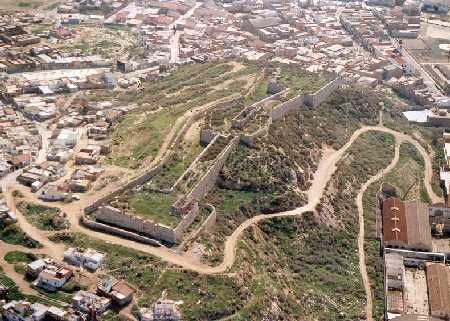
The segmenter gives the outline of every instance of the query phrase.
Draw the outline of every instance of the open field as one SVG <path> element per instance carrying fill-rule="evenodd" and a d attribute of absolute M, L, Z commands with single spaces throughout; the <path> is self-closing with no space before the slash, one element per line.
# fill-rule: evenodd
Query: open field
<path fill-rule="evenodd" d="M 68 221 L 61 212 L 58 208 L 44 206 L 36 204 L 24 202 L 20 202 L 17 206 L 21 211 L 30 223 L 34 225 L 40 229 L 49 231 L 56 230 L 61 230 L 67 228 L 69 225 Z"/>
<path fill-rule="evenodd" d="M 50 4 L 55 1 L 35 0 L 0 0 L 0 11 L 3 10 L 7 10 L 28 9 L 34 9 L 41 6 L 46 4 L 47 1 Z"/>

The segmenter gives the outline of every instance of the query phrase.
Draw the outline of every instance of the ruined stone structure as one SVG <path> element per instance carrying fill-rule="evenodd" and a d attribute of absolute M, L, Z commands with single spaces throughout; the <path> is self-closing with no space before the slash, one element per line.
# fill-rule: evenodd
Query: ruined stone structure
<path fill-rule="evenodd" d="M 173 211 L 181 213 L 185 212 L 187 207 L 191 206 L 192 202 L 197 202 L 207 194 L 215 185 L 218 178 L 220 172 L 226 160 L 230 154 L 235 148 L 239 142 L 239 137 L 234 137 L 228 144 L 219 154 L 215 159 L 212 166 L 208 169 L 202 177 L 190 192 L 186 195 L 179 199 L 174 203 L 172 207 Z M 211 143 L 208 147 L 213 145 Z"/>
<path fill-rule="evenodd" d="M 276 100 L 277 99 L 289 91 L 289 89 L 286 89 L 278 93 L 268 97 L 245 108 L 235 117 L 232 120 L 232 127 L 239 129 L 243 128 L 247 123 L 251 121 L 254 117 L 266 103 L 272 100 Z"/>
<path fill-rule="evenodd" d="M 85 214 L 93 213 L 94 221 L 85 216 L 80 219 L 85 226 L 95 229 L 118 235 L 148 244 L 159 245 L 158 240 L 170 243 L 180 243 L 183 238 L 183 234 L 195 219 L 199 211 L 199 202 L 216 184 L 225 162 L 240 142 L 252 147 L 256 139 L 267 134 L 272 120 L 278 120 L 290 112 L 307 106 L 316 107 L 329 97 L 337 88 L 343 84 L 343 80 L 339 78 L 332 81 L 313 94 L 300 95 L 280 104 L 267 113 L 269 117 L 267 124 L 253 133 L 242 133 L 237 136 L 224 136 L 209 129 L 203 129 L 200 134 L 200 143 L 207 146 L 177 181 L 168 192 L 174 192 L 181 183 L 191 175 L 198 174 L 198 170 L 202 171 L 200 177 L 192 188 L 177 200 L 171 207 L 172 215 L 181 215 L 181 222 L 175 227 L 170 227 L 137 216 L 108 205 L 110 201 L 125 191 L 144 184 L 157 174 L 169 159 L 168 155 L 164 155 L 162 162 L 157 166 L 147 171 L 138 177 L 131 180 L 123 186 L 105 197 L 98 200 L 84 210 Z M 287 89 L 268 97 L 246 108 L 232 120 L 232 128 L 241 129 L 251 122 L 268 102 L 277 99 L 286 93 L 290 89 Z M 224 147 L 219 145 L 220 150 L 214 158 L 206 161 L 206 168 L 197 165 L 203 162 L 202 158 L 213 148 L 218 148 L 216 141 L 225 138 L 229 139 Z M 172 146 L 178 143 L 192 124 L 202 116 L 196 115 L 187 121 L 180 130 L 181 134 L 173 138 L 169 145 Z M 211 213 L 198 230 L 198 233 L 211 229 L 216 221 L 216 209 L 212 207 Z"/>
<path fill-rule="evenodd" d="M 206 146 L 211 143 L 211 142 L 218 134 L 218 133 L 210 129 L 202 128 L 200 134 L 200 144 L 204 146 Z"/>
<path fill-rule="evenodd" d="M 102 206 L 98 208 L 94 214 L 96 221 L 117 227 L 119 227 L 129 231 L 135 232 L 141 235 L 164 241 L 170 243 L 177 243 L 182 240 L 182 236 L 187 227 L 192 223 L 199 211 L 198 205 L 196 202 L 190 209 L 190 210 L 182 219 L 176 227 L 170 227 L 150 220 L 144 219 L 111 206 Z"/>

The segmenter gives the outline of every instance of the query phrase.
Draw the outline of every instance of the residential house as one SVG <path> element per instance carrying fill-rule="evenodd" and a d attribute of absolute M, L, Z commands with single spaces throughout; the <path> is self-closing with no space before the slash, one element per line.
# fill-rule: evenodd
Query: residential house
<path fill-rule="evenodd" d="M 140 313 L 141 315 L 141 321 L 182 321 L 182 314 L 179 308 L 180 303 L 172 300 L 164 299 L 160 299 L 155 303 L 151 309 L 141 309 Z"/>
<path fill-rule="evenodd" d="M 73 265 L 80 266 L 84 267 L 90 270 L 95 271 L 101 267 L 104 262 L 106 256 L 102 253 L 92 249 L 70 248 L 64 252 L 64 260 Z"/>
<path fill-rule="evenodd" d="M 99 282 L 97 289 L 98 294 L 111 298 L 112 302 L 117 305 L 120 306 L 126 305 L 132 301 L 134 292 L 133 288 L 124 281 L 122 280 L 117 280 L 107 275 L 104 279 Z"/>
<path fill-rule="evenodd" d="M 74 308 L 83 312 L 88 313 L 94 310 L 97 314 L 101 314 L 111 307 L 111 299 L 107 298 L 101 297 L 93 293 L 85 291 L 80 291 L 75 294 L 72 301 L 72 304 Z"/>

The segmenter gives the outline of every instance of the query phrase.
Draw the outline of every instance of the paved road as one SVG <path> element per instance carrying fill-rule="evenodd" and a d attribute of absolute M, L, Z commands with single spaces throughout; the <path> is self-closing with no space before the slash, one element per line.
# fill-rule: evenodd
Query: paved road
<path fill-rule="evenodd" d="M 403 47 L 401 49 L 397 39 L 391 38 L 393 44 L 401 53 L 407 64 L 413 67 L 414 71 L 422 77 L 424 81 L 424 83 L 433 94 L 440 96 L 444 95 L 443 94 L 433 78 L 429 75 L 417 60 L 410 54 L 408 50 Z"/>
<path fill-rule="evenodd" d="M 170 63 L 174 63 L 175 64 L 180 63 L 180 36 L 184 33 L 181 31 L 177 31 L 171 35 L 170 40 Z M 196 9 L 200 7 L 203 3 L 201 2 L 197 2 L 194 7 L 193 7 L 183 15 L 181 16 L 177 19 L 170 25 L 169 24 L 169 29 L 172 30 L 177 24 L 184 23 L 193 15 Z"/>

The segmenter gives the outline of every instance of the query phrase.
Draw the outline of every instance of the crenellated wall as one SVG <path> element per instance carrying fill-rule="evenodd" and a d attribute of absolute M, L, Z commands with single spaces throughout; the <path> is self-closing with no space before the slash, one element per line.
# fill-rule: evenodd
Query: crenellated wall
<path fill-rule="evenodd" d="M 150 220 L 143 219 L 110 206 L 103 206 L 115 197 L 127 190 L 134 188 L 147 182 L 160 171 L 162 167 L 169 159 L 170 152 L 164 156 L 160 164 L 128 182 L 110 194 L 98 200 L 84 209 L 85 214 L 94 213 L 97 223 L 83 216 L 82 223 L 90 227 L 137 240 L 141 242 L 152 244 L 151 237 L 171 243 L 179 243 L 182 239 L 185 231 L 195 219 L 199 211 L 198 203 L 215 185 L 226 160 L 240 142 L 249 146 L 253 146 L 256 139 L 267 134 L 272 121 L 277 120 L 289 113 L 305 106 L 316 107 L 326 100 L 334 91 L 344 83 L 343 79 L 337 78 L 312 94 L 302 95 L 297 96 L 277 106 L 270 111 L 267 125 L 250 134 L 243 133 L 233 138 L 217 156 L 194 187 L 186 194 L 175 202 L 172 206 L 173 215 L 182 215 L 180 223 L 175 227 L 169 227 Z M 232 127 L 241 128 L 254 118 L 264 105 L 268 101 L 278 98 L 290 89 L 286 90 L 266 98 L 246 108 L 232 120 Z M 172 188 L 172 192 L 176 186 L 207 150 L 221 135 L 209 129 L 203 129 L 200 134 L 200 142 L 207 146 L 186 171 L 177 181 Z M 179 142 L 193 122 L 199 119 L 200 114 L 188 119 L 177 136 L 173 137 L 169 144 L 171 146 Z M 208 230 L 214 226 L 216 219 L 215 209 L 201 226 Z"/>

